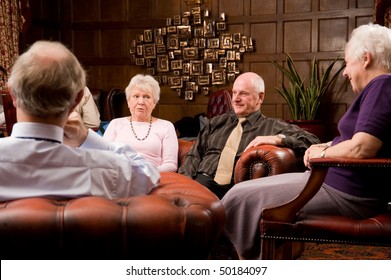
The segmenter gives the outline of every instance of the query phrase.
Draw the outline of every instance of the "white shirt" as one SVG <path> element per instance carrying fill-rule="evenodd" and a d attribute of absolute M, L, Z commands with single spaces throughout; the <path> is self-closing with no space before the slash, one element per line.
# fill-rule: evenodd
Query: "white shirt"
<path fill-rule="evenodd" d="M 116 143 L 109 143 L 90 129 L 86 140 L 80 148 L 72 148 L 62 143 L 63 137 L 63 129 L 57 126 L 34 123 L 15 123 L 10 137 L 0 138 L 0 201 L 4 201 L 28 197 L 48 197 L 58 199 L 85 196 L 102 196 L 111 199 L 146 194 L 159 183 L 160 174 L 156 168 L 133 150 L 130 146 Z"/>

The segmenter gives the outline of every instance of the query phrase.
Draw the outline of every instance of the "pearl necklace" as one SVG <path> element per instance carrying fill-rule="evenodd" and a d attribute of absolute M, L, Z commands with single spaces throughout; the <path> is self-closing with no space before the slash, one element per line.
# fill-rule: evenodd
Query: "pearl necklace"
<path fill-rule="evenodd" d="M 152 117 L 150 118 L 148 131 L 145 137 L 141 139 L 138 137 L 134 129 L 132 122 L 132 118 L 130 115 L 130 124 L 132 132 L 137 140 L 142 141 L 144 141 L 149 135 L 151 130 L 152 122 Z"/>

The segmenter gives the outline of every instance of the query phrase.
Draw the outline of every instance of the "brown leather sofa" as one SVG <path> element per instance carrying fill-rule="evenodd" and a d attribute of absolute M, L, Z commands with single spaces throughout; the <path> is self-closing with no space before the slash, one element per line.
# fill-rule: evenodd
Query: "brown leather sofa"
<path fill-rule="evenodd" d="M 84 197 L 66 200 L 57 200 L 45 198 L 28 198 L 0 203 L 0 259 L 206 259 L 222 230 L 224 222 L 224 209 L 219 199 L 210 191 L 191 179 L 176 173 L 162 173 L 160 185 L 148 195 L 111 200 L 100 197 Z M 182 162 L 192 144 L 187 142 L 180 144 L 179 160 Z"/>

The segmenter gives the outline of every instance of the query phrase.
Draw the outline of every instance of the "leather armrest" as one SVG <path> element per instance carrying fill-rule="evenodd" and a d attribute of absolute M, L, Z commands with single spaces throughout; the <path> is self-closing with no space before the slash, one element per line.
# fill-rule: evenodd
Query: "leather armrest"
<path fill-rule="evenodd" d="M 297 158 L 293 150 L 285 147 L 280 147 L 272 145 L 262 145 L 260 146 L 253 147 L 243 153 L 235 165 L 234 175 L 235 183 L 237 183 L 248 180 L 258 178 L 284 173 L 296 171 L 298 170 L 302 159 Z"/>
<path fill-rule="evenodd" d="M 324 181 L 329 167 L 344 167 L 377 168 L 391 168 L 391 159 L 381 159 L 377 158 L 367 159 L 339 158 L 315 158 L 310 160 L 311 170 L 311 174 L 307 183 L 299 195 L 292 200 L 286 203 L 276 207 L 264 209 L 262 212 L 262 219 L 272 221 L 292 223 L 294 219 L 300 210 L 319 190 Z"/>

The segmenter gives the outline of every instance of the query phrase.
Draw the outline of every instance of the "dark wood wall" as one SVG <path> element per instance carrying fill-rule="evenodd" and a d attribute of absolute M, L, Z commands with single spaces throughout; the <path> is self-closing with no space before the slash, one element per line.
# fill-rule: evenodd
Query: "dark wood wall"
<path fill-rule="evenodd" d="M 308 73 L 310 60 L 315 56 L 326 64 L 339 55 L 342 59 L 344 47 L 352 30 L 359 25 L 373 22 L 374 0 L 244 0 L 240 1 L 224 0 L 205 0 L 203 7 L 209 10 L 212 17 L 217 17 L 220 12 L 225 13 L 229 33 L 240 33 L 253 37 L 256 51 L 244 55 L 239 65 L 240 71 L 254 71 L 264 77 L 266 84 L 266 97 L 262 109 L 266 115 L 290 120 L 290 113 L 284 101 L 274 90 L 282 78 L 269 60 L 284 61 L 286 51 L 291 53 L 303 74 Z M 60 40 L 72 49 L 88 71 L 88 85 L 92 88 L 101 88 L 108 91 L 114 88 L 124 89 L 133 75 L 140 72 L 145 73 L 146 69 L 131 64 L 129 50 L 131 40 L 146 29 L 151 29 L 165 26 L 166 19 L 190 10 L 184 0 L 30 0 L 32 19 L 32 25 L 27 34 L 26 43 L 42 38 Z M 168 87 L 162 87 L 161 99 L 154 113 L 155 116 L 175 122 L 184 116 L 193 116 L 198 113 L 205 112 L 208 97 L 198 93 L 192 101 L 185 100 Z M 352 101 L 354 97 L 347 82 L 341 77 L 337 82 L 333 91 L 325 97 L 321 106 L 320 117 L 331 135 L 336 134 L 336 124 Z M 228 84 L 220 87 L 232 87 Z"/>

